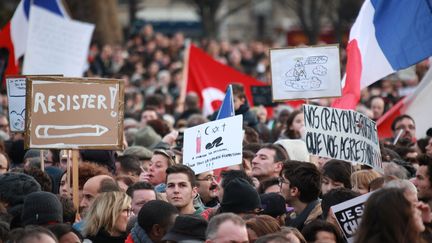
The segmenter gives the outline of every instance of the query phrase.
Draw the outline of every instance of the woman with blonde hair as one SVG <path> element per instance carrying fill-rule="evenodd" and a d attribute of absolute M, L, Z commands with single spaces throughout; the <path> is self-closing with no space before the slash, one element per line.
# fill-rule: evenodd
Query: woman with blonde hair
<path fill-rule="evenodd" d="M 131 199 L 125 192 L 112 191 L 114 192 L 109 192 L 101 193 L 95 200 L 89 210 L 85 219 L 85 223 L 83 231 L 84 235 L 94 243 L 111 243 L 124 242 L 127 236 L 126 233 L 126 229 L 131 210 Z"/>
<path fill-rule="evenodd" d="M 360 170 L 353 173 L 352 172 L 351 178 L 352 190 L 361 194 L 365 194 L 369 192 L 369 183 L 375 179 L 381 177 L 383 177 L 379 173 L 371 169 L 367 169 L 369 170 Z"/>

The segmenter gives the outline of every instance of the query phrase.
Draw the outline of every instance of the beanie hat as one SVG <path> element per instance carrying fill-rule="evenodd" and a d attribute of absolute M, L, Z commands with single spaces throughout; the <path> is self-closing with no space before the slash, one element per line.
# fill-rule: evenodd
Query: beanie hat
<path fill-rule="evenodd" d="M 294 160 L 301 161 L 310 162 L 310 157 L 306 144 L 303 140 L 297 139 L 283 139 L 276 141 L 275 144 L 280 144 L 286 151 L 288 155 L 290 160 Z"/>
<path fill-rule="evenodd" d="M 206 220 L 192 215 L 179 215 L 175 220 L 175 222 L 173 226 L 166 234 L 162 239 L 162 241 L 174 241 L 176 242 L 189 240 L 204 241 L 206 240 L 205 232 L 208 224 Z"/>
<path fill-rule="evenodd" d="M 265 194 L 261 194 L 260 197 L 263 210 L 262 213 L 263 214 L 271 216 L 275 218 L 276 217 L 282 215 L 286 213 L 286 209 L 285 200 L 280 194 L 276 193 L 267 193 Z"/>
<path fill-rule="evenodd" d="M 11 172 L 0 175 L 0 200 L 7 203 L 9 208 L 19 204 L 23 203 L 25 198 L 28 194 L 33 192 L 40 191 L 41 187 L 39 183 L 32 177 L 28 175 L 23 173 L 17 173 Z"/>
<path fill-rule="evenodd" d="M 224 193 L 220 207 L 221 212 L 244 213 L 252 212 L 256 209 L 261 209 L 261 203 L 260 198 L 258 193 L 253 186 L 245 180 L 241 178 L 235 178 L 227 184 L 224 189 Z"/>
<path fill-rule="evenodd" d="M 48 192 L 40 191 L 42 192 L 34 192 L 28 195 L 25 199 L 23 207 L 21 216 L 23 225 L 44 225 L 52 222 L 63 223 L 63 210 L 62 205 L 60 201 L 57 196 L 52 193 Z"/>
<path fill-rule="evenodd" d="M 148 126 L 146 126 L 138 131 L 135 136 L 135 140 L 133 145 L 137 145 L 145 147 L 149 149 L 153 149 L 162 139 L 161 136 L 156 133 L 152 127 Z"/>
<path fill-rule="evenodd" d="M 83 161 L 88 161 L 96 163 L 106 167 L 111 171 L 115 171 L 115 151 L 111 150 L 80 150 L 80 154 Z"/>

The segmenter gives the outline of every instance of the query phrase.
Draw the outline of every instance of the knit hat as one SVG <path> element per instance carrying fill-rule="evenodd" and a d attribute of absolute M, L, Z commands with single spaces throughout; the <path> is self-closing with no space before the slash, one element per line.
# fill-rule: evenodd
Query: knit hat
<path fill-rule="evenodd" d="M 294 160 L 301 161 L 310 162 L 310 157 L 306 144 L 303 140 L 297 139 L 283 139 L 276 141 L 275 144 L 280 144 L 286 151 L 288 155 L 290 160 Z"/>
<path fill-rule="evenodd" d="M 285 200 L 280 194 L 276 193 L 267 193 L 265 194 L 261 194 L 260 196 L 262 207 L 263 209 L 262 214 L 269 215 L 273 217 L 276 217 L 282 215 L 286 213 L 286 209 Z"/>
<path fill-rule="evenodd" d="M 125 149 L 123 154 L 126 155 L 131 155 L 135 156 L 139 158 L 139 160 L 150 160 L 153 154 L 150 150 L 142 146 L 132 146 Z"/>
<path fill-rule="evenodd" d="M 245 180 L 241 178 L 235 178 L 227 184 L 224 189 L 224 193 L 220 207 L 221 212 L 244 213 L 252 212 L 256 209 L 261 209 L 261 203 L 259 195 L 257 191 Z"/>
<path fill-rule="evenodd" d="M 135 140 L 133 145 L 137 145 L 145 147 L 149 149 L 153 149 L 162 139 L 161 136 L 156 133 L 152 127 L 148 126 L 146 126 L 138 131 L 135 136 Z"/>
<path fill-rule="evenodd" d="M 18 173 L 11 172 L 0 175 L 0 200 L 8 204 L 8 207 L 12 207 L 19 204 L 23 203 L 25 198 L 29 193 L 38 191 L 42 190 L 40 184 L 32 177 L 22 173 Z"/>
<path fill-rule="evenodd" d="M 40 156 L 40 154 L 41 150 L 37 149 L 30 149 L 26 151 L 24 155 L 23 160 L 34 158 L 39 158 Z"/>
<path fill-rule="evenodd" d="M 25 198 L 21 217 L 23 225 L 43 225 L 47 224 L 51 222 L 62 223 L 63 221 L 63 210 L 62 205 L 60 201 L 57 196 L 52 193 L 48 192 L 40 191 L 42 192 L 34 192 L 30 194 Z"/>
<path fill-rule="evenodd" d="M 162 241 L 175 241 L 175 242 L 187 240 L 198 240 L 205 241 L 206 239 L 205 233 L 208 224 L 207 221 L 202 218 L 196 216 L 190 215 L 179 215 L 175 220 L 175 222 L 173 226 L 166 234 L 162 239 Z"/>

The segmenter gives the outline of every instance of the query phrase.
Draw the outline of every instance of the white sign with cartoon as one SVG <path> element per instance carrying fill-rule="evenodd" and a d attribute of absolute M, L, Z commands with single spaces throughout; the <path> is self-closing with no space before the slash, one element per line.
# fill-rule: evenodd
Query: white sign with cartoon
<path fill-rule="evenodd" d="M 26 98 L 26 77 L 10 77 L 6 78 L 8 101 L 9 101 L 8 106 L 9 113 L 10 129 L 13 132 L 25 132 L 25 120 Z"/>
<path fill-rule="evenodd" d="M 221 168 L 242 163 L 242 147 L 243 133 L 242 128 L 243 120 L 242 115 L 235 116 L 210 122 L 186 129 L 184 132 L 183 163 L 191 168 L 197 174 L 220 168 Z"/>
<path fill-rule="evenodd" d="M 273 101 L 296 99 L 301 99 L 325 97 L 336 97 L 341 96 L 341 85 L 339 53 L 339 49 L 337 45 L 325 45 L 327 46 L 297 48 L 281 49 L 274 49 L 270 50 L 272 86 Z"/>

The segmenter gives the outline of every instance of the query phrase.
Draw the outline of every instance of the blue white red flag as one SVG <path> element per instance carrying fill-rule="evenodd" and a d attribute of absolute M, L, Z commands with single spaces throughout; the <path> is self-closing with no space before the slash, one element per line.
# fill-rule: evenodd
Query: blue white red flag
<path fill-rule="evenodd" d="M 2 49 L 0 59 L 4 62 L 4 67 L 0 67 L 0 75 L 7 74 L 18 74 L 18 59 L 25 54 L 27 43 L 27 36 L 29 21 L 30 10 L 32 5 L 37 6 L 58 15 L 69 19 L 69 16 L 65 10 L 61 0 L 22 0 L 19 4 L 11 20 L 4 26 L 0 32 L 0 49 Z"/>
<path fill-rule="evenodd" d="M 355 22 L 350 31 L 350 39 L 347 48 L 347 63 L 345 84 L 343 90 L 343 96 L 335 101 L 332 106 L 337 108 L 354 109 L 358 102 L 360 97 L 360 90 L 366 87 L 380 79 L 396 71 L 413 65 L 423 60 L 432 55 L 432 11 L 432 0 L 365 0 L 365 1 Z"/>

